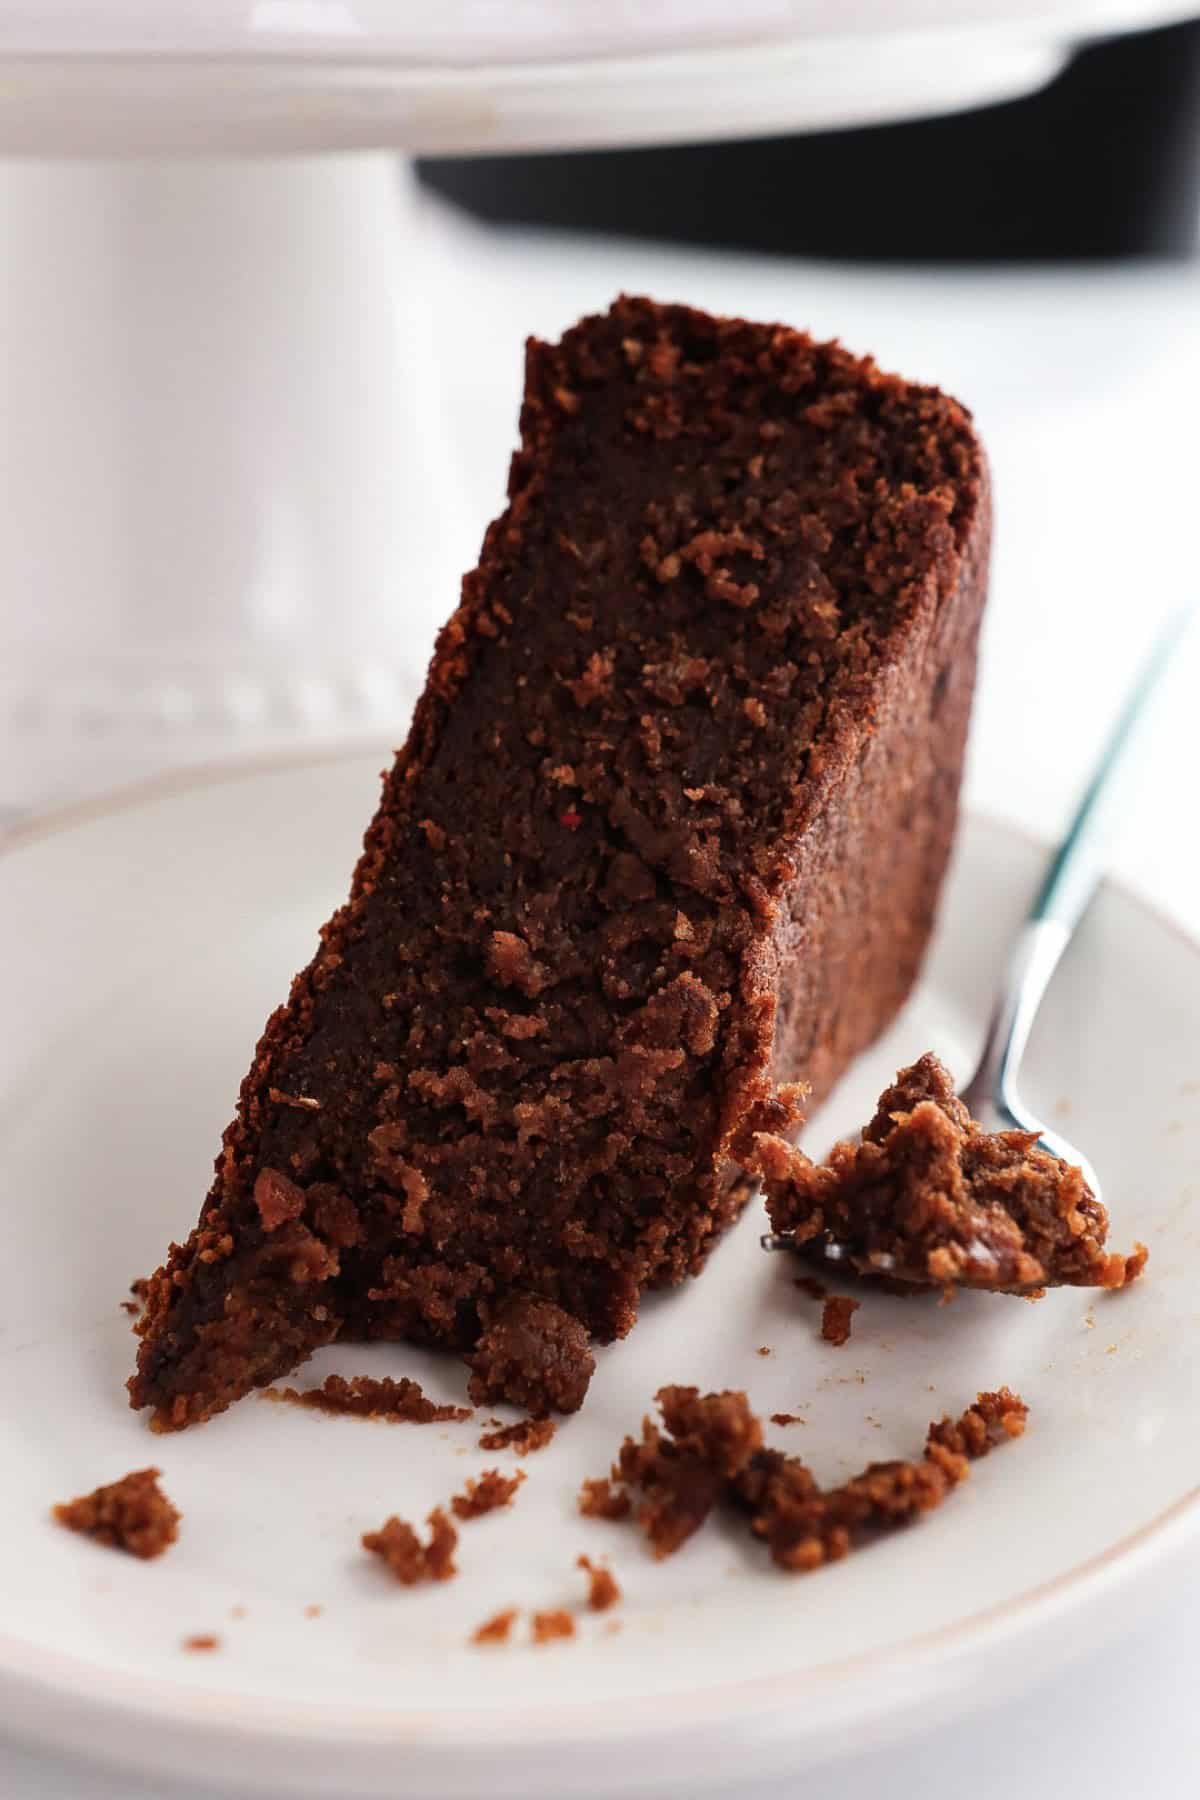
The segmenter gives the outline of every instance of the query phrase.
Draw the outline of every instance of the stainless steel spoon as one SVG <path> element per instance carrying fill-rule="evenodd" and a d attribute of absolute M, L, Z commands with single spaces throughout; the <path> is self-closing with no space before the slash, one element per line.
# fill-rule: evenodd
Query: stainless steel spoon
<path fill-rule="evenodd" d="M 1101 1183 L 1090 1160 L 1063 1136 L 1038 1121 L 1020 1095 L 1018 1083 L 1021 1062 L 1042 1000 L 1064 951 L 1092 899 L 1108 865 L 1115 839 L 1131 805 L 1130 785 L 1148 741 L 1147 725 L 1152 701 L 1191 620 L 1191 608 L 1172 615 L 1139 673 L 1011 950 L 976 1070 L 959 1096 L 986 1131 L 1018 1130 L 1036 1133 L 1040 1147 L 1066 1163 L 1078 1166 L 1097 1199 L 1102 1200 Z M 788 1234 L 767 1233 L 760 1239 L 763 1248 L 772 1251 L 794 1248 Z M 823 1246 L 826 1261 L 843 1261 L 843 1247 L 831 1242 Z M 886 1273 L 889 1259 L 880 1257 L 877 1267 Z"/>

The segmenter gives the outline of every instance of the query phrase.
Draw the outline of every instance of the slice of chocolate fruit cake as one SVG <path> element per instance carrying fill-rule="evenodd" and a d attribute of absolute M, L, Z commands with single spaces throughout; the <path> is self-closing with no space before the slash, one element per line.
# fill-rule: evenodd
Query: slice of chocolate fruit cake
<path fill-rule="evenodd" d="M 470 1349 L 507 1301 L 530 1295 L 562 1309 L 602 1342 L 630 1329 L 641 1291 L 692 1275 L 747 1196 L 732 1147 L 787 1120 L 777 1083 L 803 1081 L 817 1099 L 894 1014 L 919 969 L 952 837 L 986 579 L 989 521 L 985 462 L 968 415 L 954 401 L 796 331 L 626 298 L 549 345 L 532 341 L 508 502 L 439 640 L 408 739 L 390 771 L 346 902 L 262 1036 L 196 1229 L 149 1283 L 131 1399 L 166 1429 L 202 1420 L 336 1338 L 411 1338 Z"/>

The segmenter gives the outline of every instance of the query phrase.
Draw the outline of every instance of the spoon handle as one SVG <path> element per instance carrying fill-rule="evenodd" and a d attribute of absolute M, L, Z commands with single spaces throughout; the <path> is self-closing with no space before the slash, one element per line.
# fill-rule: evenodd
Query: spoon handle
<path fill-rule="evenodd" d="M 1075 813 L 1059 847 L 1052 858 L 1029 915 L 1030 920 L 1052 919 L 1066 928 L 1068 936 L 1079 922 L 1106 870 L 1117 835 L 1136 799 L 1132 779 L 1141 771 L 1151 735 L 1147 730 L 1154 698 L 1191 621 L 1192 608 L 1181 608 L 1170 617 L 1144 662 L 1085 789 Z"/>
<path fill-rule="evenodd" d="M 1152 734 L 1147 731 L 1153 700 L 1194 614 L 1189 606 L 1172 614 L 1141 668 L 1015 942 L 976 1073 L 961 1095 L 976 1116 L 999 1105 L 1011 1111 L 1015 1098 L 1015 1077 L 1038 1009 L 1063 952 L 1106 871 L 1118 831 L 1133 804 L 1132 779 L 1142 768 Z"/>

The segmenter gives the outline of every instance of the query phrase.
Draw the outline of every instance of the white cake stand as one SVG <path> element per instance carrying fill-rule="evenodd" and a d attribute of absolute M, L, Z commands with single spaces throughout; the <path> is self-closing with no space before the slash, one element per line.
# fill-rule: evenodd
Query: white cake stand
<path fill-rule="evenodd" d="M 420 277 L 415 190 L 393 154 L 623 144 L 874 122 L 1011 98 L 1051 78 L 1077 34 L 1160 22 L 1194 9 L 1130 0 L 957 0 L 952 28 L 941 0 L 651 0 L 448 0 L 404 7 L 393 0 L 0 0 L 0 343 L 0 742 L 10 782 L 0 807 L 58 797 L 85 759 L 93 784 L 235 744 L 397 725 L 462 568 L 473 558 L 454 447 L 444 439 L 438 402 L 436 321 Z"/>

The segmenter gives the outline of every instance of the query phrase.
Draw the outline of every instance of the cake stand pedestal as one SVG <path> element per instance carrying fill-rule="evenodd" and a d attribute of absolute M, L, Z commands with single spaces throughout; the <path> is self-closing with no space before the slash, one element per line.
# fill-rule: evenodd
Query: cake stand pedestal
<path fill-rule="evenodd" d="M 26 789 L 52 793 L 81 758 L 119 780 L 149 766 L 253 741 L 383 727 L 402 719 L 422 648 L 452 604 L 459 566 L 470 553 L 457 507 L 456 465 L 441 437 L 426 289 L 412 268 L 417 199 L 406 167 L 385 153 L 332 156 L 0 163 L 0 340 L 5 346 L 0 436 L 0 565 L 4 569 L 2 694 Z"/>

